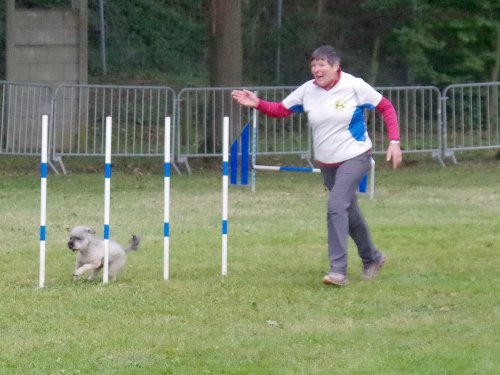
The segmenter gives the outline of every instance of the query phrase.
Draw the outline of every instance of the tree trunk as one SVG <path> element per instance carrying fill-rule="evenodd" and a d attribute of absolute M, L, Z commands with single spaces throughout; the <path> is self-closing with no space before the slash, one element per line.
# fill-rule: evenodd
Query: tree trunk
<path fill-rule="evenodd" d="M 372 86 L 376 84 L 377 74 L 378 76 L 379 61 L 378 59 L 379 57 L 380 39 L 377 35 L 375 38 L 372 56 L 370 69 L 369 82 Z"/>
<path fill-rule="evenodd" d="M 490 116 L 489 121 L 493 123 L 498 120 L 499 112 L 499 91 L 497 86 L 493 86 L 491 90 L 489 107 Z M 500 64 L 500 25 L 497 25 L 496 40 L 495 57 L 495 61 L 491 73 L 491 82 L 497 82 L 499 78 Z"/>
<path fill-rule="evenodd" d="M 211 22 L 209 54 L 210 74 L 210 82 L 213 87 L 240 87 L 242 84 L 242 46 L 241 23 L 241 0 L 211 0 Z M 222 125 L 224 116 L 229 116 L 231 129 L 233 123 L 236 123 L 235 119 L 231 119 L 231 109 L 234 105 L 229 91 L 220 95 L 214 94 L 215 97 L 211 98 L 213 105 L 210 109 L 214 111 L 209 117 L 211 123 L 206 124 L 206 144 L 212 145 L 214 152 L 221 152 L 222 148 Z M 230 130 L 230 137 L 236 136 L 235 131 Z"/>
<path fill-rule="evenodd" d="M 495 60 L 491 73 L 491 81 L 494 82 L 498 81 L 500 68 L 500 25 L 497 25 L 496 40 L 495 56 Z"/>
<path fill-rule="evenodd" d="M 212 0 L 211 5 L 211 46 L 210 50 L 211 82 L 212 86 L 240 86 L 242 83 L 242 49 L 241 26 L 241 0 Z"/>
<path fill-rule="evenodd" d="M 326 4 L 325 0 L 318 0 L 316 4 L 316 9 L 313 21 L 313 27 L 308 28 L 308 39 L 309 49 L 312 50 L 315 48 L 318 40 L 322 40 L 326 35 L 326 26 L 325 22 L 326 20 L 325 16 L 326 10 Z"/>

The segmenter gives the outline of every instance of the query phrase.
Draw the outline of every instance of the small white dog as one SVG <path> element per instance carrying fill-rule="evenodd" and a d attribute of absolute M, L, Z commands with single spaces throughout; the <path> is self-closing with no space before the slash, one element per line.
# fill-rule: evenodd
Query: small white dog
<path fill-rule="evenodd" d="M 73 281 L 78 280 L 81 275 L 87 271 L 93 270 L 87 280 L 94 280 L 103 267 L 104 253 L 104 240 L 92 236 L 96 232 L 90 228 L 82 226 L 77 226 L 71 229 L 70 235 L 70 239 L 68 243 L 68 248 L 74 252 L 78 252 L 76 259 L 75 271 L 73 273 Z M 138 249 L 140 240 L 141 239 L 133 234 L 129 247 L 124 248 L 119 244 L 113 241 L 109 240 L 109 252 L 108 275 L 111 280 L 115 281 L 119 270 L 125 265 L 127 252 Z"/>

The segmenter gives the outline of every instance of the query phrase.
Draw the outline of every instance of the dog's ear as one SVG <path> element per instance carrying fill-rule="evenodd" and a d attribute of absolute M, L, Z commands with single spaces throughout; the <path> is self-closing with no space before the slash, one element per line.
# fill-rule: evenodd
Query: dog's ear
<path fill-rule="evenodd" d="M 94 230 L 91 228 L 87 228 L 87 232 L 90 234 L 95 234 L 96 233 L 95 230 Z"/>

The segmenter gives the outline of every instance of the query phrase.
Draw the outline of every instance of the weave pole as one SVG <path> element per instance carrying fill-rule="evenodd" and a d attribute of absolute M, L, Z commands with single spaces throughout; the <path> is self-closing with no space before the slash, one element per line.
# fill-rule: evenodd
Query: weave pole
<path fill-rule="evenodd" d="M 165 117 L 164 142 L 164 255 L 163 274 L 164 280 L 169 280 L 169 260 L 170 256 L 169 243 L 169 233 L 170 193 L 170 171 L 171 167 L 170 156 L 170 139 L 171 117 Z"/>
<path fill-rule="evenodd" d="M 40 234 L 39 257 L 39 286 L 40 288 L 44 287 L 45 281 L 45 263 L 46 241 L 46 199 L 48 166 L 47 161 L 48 139 L 48 115 L 42 115 L 42 129 L 41 152 L 40 175 L 41 173 L 41 195 L 40 204 L 41 208 L 40 213 Z"/>
<path fill-rule="evenodd" d="M 110 198 L 111 176 L 111 148 L 112 126 L 112 117 L 108 116 L 106 117 L 105 142 L 105 170 L 104 175 L 105 179 L 104 198 L 104 249 L 103 272 L 103 283 L 107 285 L 109 277 L 109 246 L 110 224 Z"/>
<path fill-rule="evenodd" d="M 228 217 L 228 179 L 229 157 L 228 153 L 229 149 L 229 118 L 224 116 L 223 125 L 223 148 L 222 179 L 222 275 L 225 276 L 227 275 L 227 253 Z"/>
<path fill-rule="evenodd" d="M 252 167 L 251 178 L 251 191 L 255 193 L 256 175 L 256 170 L 255 170 L 257 150 L 257 140 L 258 122 L 257 109 L 254 108 L 252 112 L 252 152 L 251 162 Z"/>

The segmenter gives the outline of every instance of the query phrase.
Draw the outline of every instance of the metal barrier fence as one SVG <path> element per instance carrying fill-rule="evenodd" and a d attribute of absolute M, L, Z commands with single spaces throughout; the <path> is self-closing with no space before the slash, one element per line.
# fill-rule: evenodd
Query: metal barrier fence
<path fill-rule="evenodd" d="M 379 87 L 375 89 L 392 102 L 396 110 L 400 127 L 401 147 L 404 153 L 429 153 L 435 158 L 441 161 L 442 138 L 441 137 L 442 130 L 441 111 L 441 97 L 440 92 L 437 88 L 430 86 L 424 86 L 420 87 Z M 370 120 L 368 122 L 368 131 L 374 145 L 374 153 L 385 153 L 388 147 L 388 143 L 385 126 L 383 122 L 382 116 L 375 111 L 369 111 Z"/>
<path fill-rule="evenodd" d="M 240 132 L 245 123 L 251 120 L 250 110 L 241 107 L 231 99 L 232 88 L 191 88 L 182 90 L 179 94 L 179 114 L 177 154 L 179 161 L 187 163 L 189 157 L 220 156 L 220 133 L 221 115 L 229 116 L 232 122 L 231 138 L 235 138 Z M 439 90 L 434 87 L 384 87 L 376 89 L 392 101 L 397 111 L 401 128 L 401 144 L 405 153 L 429 153 L 440 160 L 441 145 L 441 111 Z M 312 159 L 311 142 L 311 133 L 307 124 L 307 115 L 296 115 L 283 119 L 278 119 L 259 114 L 258 124 L 257 154 L 262 155 L 280 155 L 293 154 L 308 159 Z M 368 131 L 373 142 L 375 153 L 384 153 L 388 144 L 385 135 L 385 126 L 380 115 L 373 111 L 367 111 Z M 281 101 L 297 87 L 249 87 L 248 90 L 256 91 L 262 99 L 272 101 Z"/>
<path fill-rule="evenodd" d="M 178 112 L 176 156 L 178 161 L 184 163 L 189 170 L 188 158 L 220 156 L 222 152 L 221 124 L 224 116 L 228 116 L 231 122 L 230 131 L 230 139 L 237 138 L 245 124 L 252 121 L 252 111 L 235 103 L 231 96 L 231 91 L 236 88 L 227 87 L 221 88 L 212 88 L 187 88 L 180 91 L 178 95 Z M 259 137 L 257 148 L 259 155 L 277 155 L 296 154 L 307 158 L 311 158 L 311 139 L 305 116 L 299 115 L 286 118 L 271 118 L 264 115 L 259 115 Z M 257 92 L 261 98 L 271 101 L 281 101 L 296 88 L 294 87 L 247 87 L 246 89 Z"/>
<path fill-rule="evenodd" d="M 500 88 L 500 82 L 492 82 L 490 83 L 464 84 L 449 85 L 443 92 L 443 97 L 445 100 L 443 120 L 444 156 L 451 158 L 456 163 L 455 151 L 500 148 L 500 114 L 499 110 L 500 104 L 499 94 Z"/>
<path fill-rule="evenodd" d="M 50 115 L 52 112 L 52 88 L 44 85 L 28 84 L 8 82 L 0 82 L 0 109 L 1 113 L 0 124 L 0 154 L 21 155 L 40 155 L 41 151 L 41 121 L 42 115 Z"/>
<path fill-rule="evenodd" d="M 40 155 L 41 115 L 50 115 L 49 148 L 52 160 L 59 160 L 63 169 L 62 156 L 104 156 L 104 136 L 105 116 L 113 116 L 113 156 L 163 156 L 163 132 L 164 116 L 172 117 L 171 152 L 174 160 L 185 164 L 189 172 L 189 158 L 204 157 L 219 157 L 222 153 L 222 118 L 229 115 L 231 122 L 230 138 L 236 138 L 245 124 L 252 121 L 252 111 L 235 103 L 231 97 L 232 88 L 185 88 L 177 94 L 170 87 L 93 85 L 61 85 L 55 88 L 45 85 L 0 81 L 0 154 L 21 155 Z M 444 157 L 454 158 L 455 151 L 500 148 L 499 82 L 451 85 L 441 93 L 436 87 L 378 87 L 377 89 L 395 105 L 400 125 L 401 145 L 404 153 L 429 153 L 441 162 Z M 305 115 L 295 115 L 281 120 L 258 114 L 257 155 L 296 155 L 308 160 L 312 158 L 311 135 Z M 374 153 L 383 154 L 387 148 L 386 131 L 381 116 L 374 110 L 366 113 L 369 134 L 374 144 Z M 247 87 L 265 100 L 281 101 L 296 87 Z"/>
<path fill-rule="evenodd" d="M 175 92 L 167 87 L 90 85 L 61 85 L 55 90 L 54 97 L 53 128 L 52 147 L 54 160 L 61 160 L 61 156 L 92 155 L 104 155 L 105 139 L 105 120 L 107 116 L 112 116 L 113 122 L 113 156 L 162 156 L 164 149 L 163 143 L 164 125 L 164 118 L 169 116 L 175 120 Z M 175 139 L 175 132 L 171 135 Z"/>

